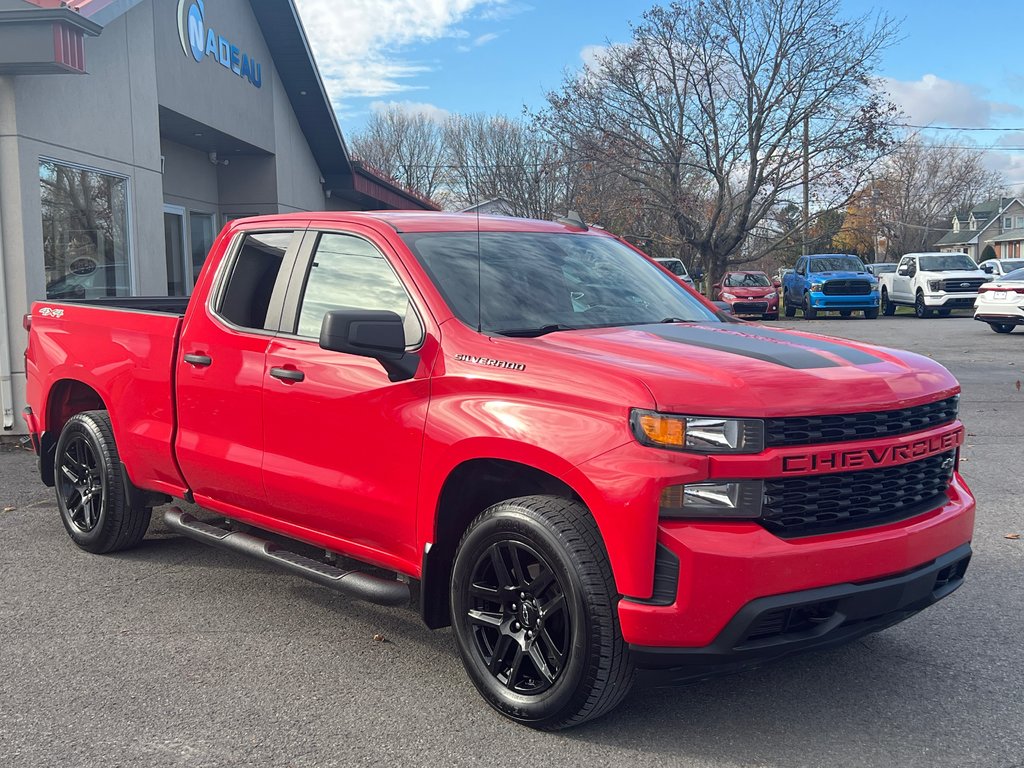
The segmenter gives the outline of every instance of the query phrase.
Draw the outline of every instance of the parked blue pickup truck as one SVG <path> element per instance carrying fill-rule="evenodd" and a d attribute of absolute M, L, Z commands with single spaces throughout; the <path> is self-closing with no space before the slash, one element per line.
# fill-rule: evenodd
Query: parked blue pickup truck
<path fill-rule="evenodd" d="M 879 313 L 879 296 L 877 279 L 869 273 L 859 258 L 851 255 L 831 254 L 814 254 L 798 258 L 793 271 L 786 274 L 783 279 L 783 303 L 786 317 L 794 317 L 798 308 L 802 311 L 805 319 L 814 319 L 819 312 L 838 311 L 842 317 L 848 317 L 855 311 L 862 311 L 867 319 L 877 318 Z"/>

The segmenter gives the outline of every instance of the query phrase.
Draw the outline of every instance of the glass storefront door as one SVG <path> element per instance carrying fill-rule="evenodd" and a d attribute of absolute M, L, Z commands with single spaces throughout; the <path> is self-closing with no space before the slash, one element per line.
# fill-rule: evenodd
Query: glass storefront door
<path fill-rule="evenodd" d="M 173 206 L 164 206 L 164 219 L 165 251 L 167 274 L 167 295 L 172 296 L 186 296 L 190 291 L 193 284 L 190 280 L 191 264 L 186 261 L 186 247 L 185 212 L 184 208 Z"/>

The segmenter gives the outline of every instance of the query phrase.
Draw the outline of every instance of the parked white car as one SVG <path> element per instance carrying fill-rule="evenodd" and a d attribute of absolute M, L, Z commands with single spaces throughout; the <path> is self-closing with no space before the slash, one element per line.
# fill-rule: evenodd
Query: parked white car
<path fill-rule="evenodd" d="M 958 253 L 909 253 L 902 257 L 895 272 L 879 275 L 882 313 L 891 316 L 899 305 L 913 306 L 917 317 L 926 318 L 937 312 L 942 316 L 948 316 L 954 308 L 972 307 L 978 294 L 978 289 L 991 278 L 967 255 Z"/>
<path fill-rule="evenodd" d="M 1024 259 L 1019 258 L 1017 259 L 990 259 L 980 263 L 979 267 L 989 275 L 1000 277 L 1008 274 L 1016 270 L 1024 268 Z"/>
<path fill-rule="evenodd" d="M 1024 267 L 1000 277 L 981 286 L 975 305 L 975 319 L 989 324 L 993 331 L 1004 334 L 1012 332 L 1015 326 L 1024 324 Z"/>
<path fill-rule="evenodd" d="M 679 258 L 655 258 L 654 260 L 662 266 L 666 268 L 680 280 L 693 287 L 693 280 L 689 274 L 685 265 Z"/>

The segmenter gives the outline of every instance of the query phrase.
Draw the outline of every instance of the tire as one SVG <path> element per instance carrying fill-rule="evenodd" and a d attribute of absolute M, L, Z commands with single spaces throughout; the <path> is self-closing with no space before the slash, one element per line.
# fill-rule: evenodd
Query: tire
<path fill-rule="evenodd" d="M 783 301 L 784 307 L 784 313 L 787 318 L 791 318 L 795 317 L 796 313 L 796 306 L 793 306 L 789 300 L 789 299 L 784 297 Z"/>
<path fill-rule="evenodd" d="M 942 308 L 938 310 L 939 316 L 945 318 L 950 316 L 953 310 L 949 308 Z"/>
<path fill-rule="evenodd" d="M 1002 334 L 1007 334 L 1011 333 L 1014 329 L 1015 325 L 1007 323 L 989 323 L 990 327 L 994 332 Z"/>
<path fill-rule="evenodd" d="M 877 319 L 879 315 L 879 308 L 873 308 L 864 310 L 864 315 L 865 319 Z"/>
<path fill-rule="evenodd" d="M 851 317 L 853 311 L 849 310 L 840 310 L 840 316 L 843 318 L 847 318 Z"/>
<path fill-rule="evenodd" d="M 809 320 L 814 320 L 817 315 L 817 310 L 811 307 L 809 296 L 805 294 L 802 307 L 804 319 Z"/>
<path fill-rule="evenodd" d="M 618 621 L 616 592 L 608 558 L 593 518 L 581 503 L 551 496 L 528 496 L 505 501 L 488 508 L 472 523 L 460 542 L 454 564 L 450 591 L 453 633 L 467 673 L 485 700 L 499 712 L 517 722 L 537 729 L 552 730 L 573 726 L 602 715 L 614 708 L 628 692 L 635 674 Z"/>
<path fill-rule="evenodd" d="M 143 539 L 150 521 L 151 509 L 147 507 L 134 507 L 130 505 L 124 484 L 119 456 L 114 440 L 109 416 L 106 411 L 86 411 L 73 416 L 64 426 L 57 443 L 55 455 L 55 484 L 58 507 L 66 531 L 75 544 L 84 550 L 97 554 L 109 553 L 134 547 Z"/>
<path fill-rule="evenodd" d="M 890 300 L 886 289 L 883 287 L 881 297 L 881 305 L 882 313 L 886 316 L 893 316 L 898 306 Z"/>
<path fill-rule="evenodd" d="M 932 310 L 928 308 L 924 301 L 923 293 L 917 292 L 914 306 L 915 316 L 920 319 L 929 318 L 932 314 Z"/>

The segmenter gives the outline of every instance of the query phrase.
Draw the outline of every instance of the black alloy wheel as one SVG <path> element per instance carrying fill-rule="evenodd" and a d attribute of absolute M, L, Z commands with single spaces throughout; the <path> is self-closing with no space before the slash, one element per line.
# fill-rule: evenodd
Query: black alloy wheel
<path fill-rule="evenodd" d="M 55 487 L 58 507 L 65 530 L 77 546 L 97 555 L 135 547 L 143 538 L 150 522 L 151 508 L 131 503 L 127 475 L 122 470 L 109 415 L 106 411 L 87 411 L 72 416 L 63 427 L 55 451 Z"/>
<path fill-rule="evenodd" d="M 88 533 L 94 530 L 101 516 L 105 492 L 105 485 L 98 457 L 89 441 L 84 436 L 76 435 L 65 443 L 59 456 L 56 474 L 58 489 L 69 521 L 75 528 L 83 533 Z"/>
<path fill-rule="evenodd" d="M 886 316 L 894 316 L 897 306 L 890 299 L 886 289 L 883 286 L 881 297 L 881 305 L 882 313 Z"/>
<path fill-rule="evenodd" d="M 916 297 L 914 308 L 916 317 L 922 319 L 931 317 L 932 311 L 925 303 L 923 294 L 919 292 Z"/>
<path fill-rule="evenodd" d="M 453 633 L 467 673 L 481 695 L 495 710 L 521 724 L 546 731 L 566 728 L 600 716 L 614 708 L 628 692 L 633 679 L 633 665 L 618 622 L 618 596 L 604 544 L 591 513 L 581 502 L 554 496 L 524 496 L 497 503 L 480 514 L 467 529 L 457 549 L 451 577 L 450 603 Z"/>
<path fill-rule="evenodd" d="M 467 612 L 472 629 L 475 648 L 496 680 L 511 691 L 526 695 L 542 693 L 550 688 L 562 673 L 570 650 L 571 620 L 562 586 L 549 563 L 534 548 L 523 542 L 505 540 L 494 543 L 479 555 L 471 576 L 471 606 Z"/>

